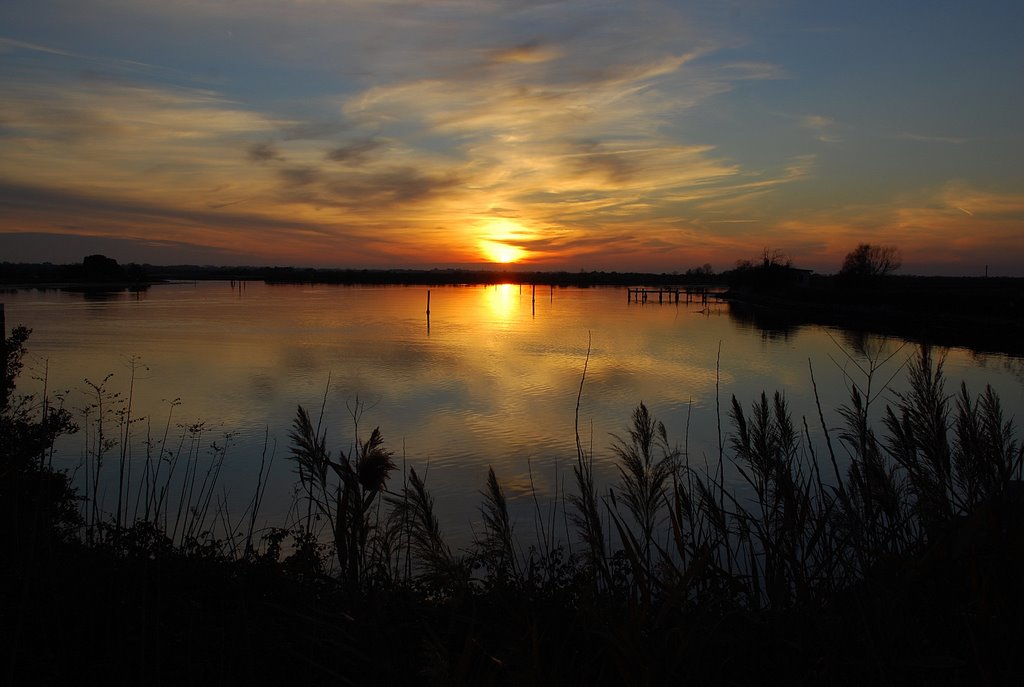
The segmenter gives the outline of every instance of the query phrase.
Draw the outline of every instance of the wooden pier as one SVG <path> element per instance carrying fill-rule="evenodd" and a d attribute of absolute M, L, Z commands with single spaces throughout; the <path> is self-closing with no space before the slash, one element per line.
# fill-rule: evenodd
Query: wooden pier
<path fill-rule="evenodd" d="M 664 304 L 665 302 L 677 304 L 681 302 L 688 303 L 699 302 L 703 305 L 707 304 L 709 296 L 709 286 L 687 286 L 685 287 L 658 287 L 654 288 L 642 287 L 627 287 L 627 303 L 647 303 L 649 299 L 653 301 L 656 295 L 659 304 Z"/>

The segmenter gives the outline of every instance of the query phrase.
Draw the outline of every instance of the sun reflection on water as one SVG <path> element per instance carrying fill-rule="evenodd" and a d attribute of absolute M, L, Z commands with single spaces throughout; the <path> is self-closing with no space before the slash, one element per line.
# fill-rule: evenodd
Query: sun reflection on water
<path fill-rule="evenodd" d="M 521 286 L 506 283 L 487 287 L 483 298 L 489 311 L 496 321 L 507 322 L 513 318 L 520 304 Z"/>

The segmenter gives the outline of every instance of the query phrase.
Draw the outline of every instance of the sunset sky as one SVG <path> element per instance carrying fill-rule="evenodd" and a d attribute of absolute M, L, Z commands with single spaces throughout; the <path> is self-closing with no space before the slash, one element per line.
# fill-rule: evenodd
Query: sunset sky
<path fill-rule="evenodd" d="M 907 274 L 1024 274 L 1024 4 L 1017 0 L 856 2 L 724 0 L 702 2 L 467 0 L 5 0 L 0 5 L 0 261 L 74 261 L 98 251 L 124 262 L 391 267 L 468 266 L 512 260 L 533 269 L 681 271 L 710 262 L 717 271 L 777 249 L 799 266 L 832 273 L 858 241 L 899 247 Z"/>

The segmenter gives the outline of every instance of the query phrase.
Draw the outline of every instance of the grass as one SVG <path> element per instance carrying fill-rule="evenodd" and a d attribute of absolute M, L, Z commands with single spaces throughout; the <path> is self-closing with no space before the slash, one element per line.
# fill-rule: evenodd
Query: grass
<path fill-rule="evenodd" d="M 910 388 L 879 409 L 895 360 L 851 354 L 850 401 L 836 411 L 842 428 L 831 430 L 819 405 L 817 418 L 794 420 L 783 392 L 728 403 L 728 434 L 713 465 L 698 465 L 641 402 L 610 447 L 619 468 L 616 483 L 598 487 L 592 457 L 578 440 L 572 487 L 562 503 L 566 537 L 557 537 L 558 523 L 537 513 L 538 543 L 526 548 L 518 538 L 499 476 L 491 468 L 480 497 L 481 531 L 464 551 L 453 551 L 440 528 L 427 482 L 413 467 L 399 469 L 379 427 L 361 438 L 358 401 L 351 410 L 356 439 L 348 451 L 329 451 L 322 422 L 297 408 L 288 453 L 300 486 L 290 522 L 260 530 L 258 511 L 273 456 L 262 455 L 256 489 L 243 515 L 234 517 L 218 478 L 229 444 L 204 449 L 201 423 L 172 430 L 173 401 L 162 427 L 147 427 L 141 474 L 132 475 L 128 442 L 141 421 L 100 383 L 83 422 L 85 491 L 76 495 L 67 476 L 48 467 L 47 455 L 57 434 L 76 430 L 70 414 L 52 403 L 12 395 L 28 331 L 18 330 L 4 342 L 6 376 L 0 485 L 10 556 L 2 567 L 4 675 L 16 682 L 113 681 L 251 683 L 286 679 L 347 684 L 661 684 L 685 682 L 752 684 L 778 680 L 809 684 L 1003 684 L 1019 678 L 1024 593 L 1024 450 L 994 391 L 947 393 L 941 356 L 924 347 L 899 367 Z M 726 484 L 727 463 L 742 479 Z M 824 446 L 814 441 L 810 425 L 818 425 Z M 117 494 L 104 494 L 100 484 L 116 484 Z M 116 479 L 102 478 L 115 460 Z"/>

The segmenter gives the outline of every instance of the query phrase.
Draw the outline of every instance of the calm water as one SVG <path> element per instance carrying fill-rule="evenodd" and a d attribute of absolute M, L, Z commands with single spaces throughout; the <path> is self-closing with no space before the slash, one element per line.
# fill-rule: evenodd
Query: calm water
<path fill-rule="evenodd" d="M 724 438 L 727 443 L 729 399 L 735 394 L 747 408 L 762 390 L 784 389 L 796 420 L 807 414 L 813 436 L 820 435 L 808 365 L 813 365 L 828 424 L 839 425 L 836 408 L 848 398 L 844 369 L 860 381 L 861 376 L 847 356 L 859 340 L 884 358 L 903 342 L 817 327 L 768 334 L 731 313 L 729 304 L 628 304 L 625 289 L 536 289 L 511 285 L 431 289 L 429 327 L 426 315 L 426 287 L 271 286 L 247 282 L 243 290 L 223 281 L 156 286 L 141 294 L 119 293 L 100 298 L 56 291 L 5 292 L 7 327 L 23 324 L 33 329 L 20 391 L 64 390 L 68 408 L 85 408 L 95 395 L 85 379 L 97 384 L 112 373 L 104 388 L 127 397 L 133 363 L 137 368 L 131 414 L 144 420 L 132 426 L 132 455 L 140 461 L 148 424 L 158 435 L 172 411 L 172 434 L 191 422 L 205 422 L 204 441 L 230 441 L 222 480 L 232 507 L 240 511 L 251 496 L 264 446 L 276 456 L 262 519 L 272 524 L 284 524 L 295 476 L 288 455 L 288 431 L 299 403 L 317 417 L 326 397 L 324 419 L 332 452 L 350 449 L 355 433 L 352 409 L 362 403 L 358 432 L 365 439 L 377 425 L 399 461 L 425 472 L 447 535 L 462 542 L 470 536 L 488 466 L 493 466 L 513 502 L 521 531 L 533 529 L 531 478 L 541 510 L 547 513 L 557 486 L 570 479 L 575 452 L 574 416 L 581 378 L 588 365 L 578 418 L 583 444 L 593 449 L 599 476 L 612 479 L 611 432 L 624 434 L 633 408 L 642 400 L 668 429 L 670 439 L 688 447 L 691 460 L 717 459 L 719 441 L 716 402 L 721 402 Z M 976 392 L 992 383 L 1010 414 L 1019 416 L 1024 408 L 1023 361 L 953 349 L 946 360 L 951 394 L 962 379 Z M 86 450 L 81 432 L 60 444 L 58 461 L 72 470 Z M 913 349 L 907 346 L 883 369 L 876 384 L 886 381 Z"/>

